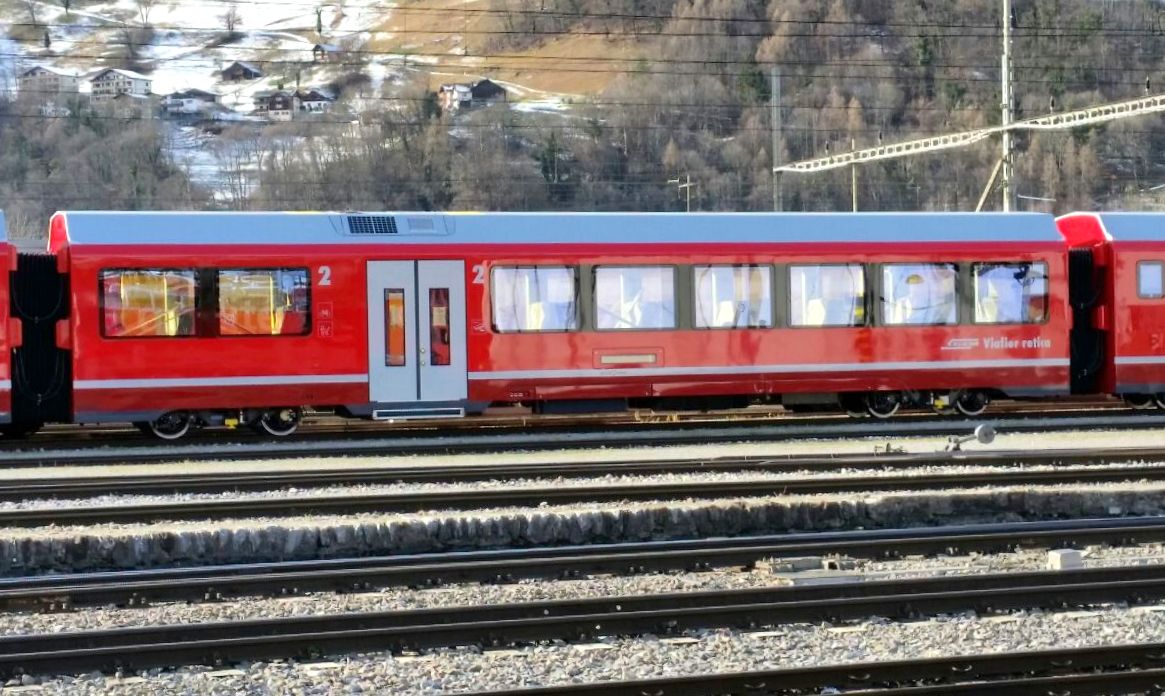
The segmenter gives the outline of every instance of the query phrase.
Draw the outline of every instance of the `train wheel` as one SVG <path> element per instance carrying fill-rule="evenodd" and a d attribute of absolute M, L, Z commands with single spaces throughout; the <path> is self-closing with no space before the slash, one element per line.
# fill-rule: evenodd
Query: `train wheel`
<path fill-rule="evenodd" d="M 287 437 L 296 431 L 300 423 L 301 413 L 298 409 L 290 408 L 267 410 L 254 422 L 257 431 L 276 437 Z"/>
<path fill-rule="evenodd" d="M 981 415 L 986 409 L 990 401 L 990 396 L 984 392 L 971 390 L 960 393 L 954 404 L 956 410 L 964 416 L 973 417 Z"/>
<path fill-rule="evenodd" d="M 1130 407 L 1136 410 L 1145 410 L 1154 408 L 1155 402 L 1153 395 L 1143 394 L 1126 394 L 1123 398 Z"/>
<path fill-rule="evenodd" d="M 867 395 L 866 400 L 866 404 L 868 413 L 876 418 L 884 419 L 889 418 L 896 414 L 901 406 L 901 400 L 900 395 L 896 392 L 880 392 Z"/>
<path fill-rule="evenodd" d="M 193 415 L 184 411 L 173 411 L 165 414 L 153 421 L 148 422 L 134 423 L 137 427 L 147 433 L 164 440 L 177 440 L 185 436 L 190 430 L 193 424 Z"/>

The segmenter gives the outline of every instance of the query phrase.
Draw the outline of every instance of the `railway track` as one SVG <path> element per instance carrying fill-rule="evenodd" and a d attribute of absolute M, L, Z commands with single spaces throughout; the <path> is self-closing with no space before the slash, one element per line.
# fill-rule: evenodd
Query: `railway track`
<path fill-rule="evenodd" d="M 796 696 L 830 690 L 825 693 L 871 696 L 1031 696 L 1035 694 L 1083 696 L 1110 696 L 1133 693 L 1158 693 L 1165 683 L 1165 643 L 1156 643 L 895 661 L 885 661 L 736 673 L 728 673 L 582 685 L 566 684 L 544 688 L 530 688 L 475 693 L 467 696 L 547 696 L 772 696 Z"/>
<path fill-rule="evenodd" d="M 424 587 L 467 582 L 511 582 L 528 579 L 574 578 L 592 574 L 706 570 L 712 568 L 751 567 L 760 559 L 842 555 L 857 558 L 890 558 L 915 554 L 992 553 L 1024 548 L 1075 547 L 1100 544 L 1121 545 L 1165 541 L 1165 517 L 1148 517 L 966 525 L 946 527 L 795 534 L 409 555 L 59 575 L 47 575 L 0 579 L 0 609 L 7 611 L 54 611 L 97 605 L 143 606 L 162 601 L 213 601 L 233 597 L 262 595 L 282 596 L 325 591 L 353 592 L 396 586 Z"/>
<path fill-rule="evenodd" d="M 478 482 L 505 479 L 539 478 L 568 479 L 715 472 L 783 473 L 839 471 L 888 471 L 940 466 L 1010 467 L 1029 465 L 1061 467 L 1165 460 L 1165 448 L 1129 448 L 1100 453 L 1080 450 L 999 451 L 983 452 L 942 452 L 911 454 L 735 457 L 696 459 L 638 460 L 615 462 L 541 463 L 399 466 L 383 468 L 357 468 L 221 474 L 174 474 L 111 476 L 74 476 L 0 482 L 0 501 L 14 502 L 38 498 L 73 498 L 108 495 L 201 494 L 354 485 Z"/>
<path fill-rule="evenodd" d="M 305 616 L 270 619 L 136 627 L 90 631 L 0 637 L 0 676 L 145 669 L 190 664 L 217 664 L 261 659 L 307 657 L 346 652 L 421 650 L 454 646 L 505 646 L 559 640 L 574 641 L 643 634 L 672 635 L 695 629 L 724 628 L 750 629 L 793 622 L 838 622 L 873 616 L 904 619 L 971 610 L 987 614 L 1029 608 L 1091 607 L 1114 603 L 1144 603 L 1165 598 L 1165 566 L 1132 567 L 921 578 L 824 585 L 595 598 L 383 612 Z"/>
<path fill-rule="evenodd" d="M 875 437 L 942 436 L 969 433 L 975 422 L 988 421 L 1009 432 L 1074 431 L 1092 429 L 1130 429 L 1165 426 L 1165 412 L 1138 412 L 1108 407 L 1099 414 L 1081 415 L 1077 409 L 1042 415 L 1023 412 L 974 421 L 915 414 L 891 421 L 792 416 L 758 419 L 724 418 L 713 421 L 688 421 L 662 425 L 658 422 L 613 424 L 591 421 L 571 426 L 538 427 L 486 426 L 446 430 L 433 426 L 400 431 L 370 428 L 317 432 L 283 441 L 265 441 L 231 435 L 199 438 L 184 444 L 160 446 L 140 436 L 130 439 L 83 439 L 70 442 L 68 448 L 44 448 L 52 441 L 44 437 L 0 447 L 0 467 L 16 467 L 91 464 L 123 464 L 189 461 L 292 458 L 335 455 L 374 456 L 419 453 L 558 449 L 588 447 L 622 447 L 804 439 L 833 439 Z"/>
<path fill-rule="evenodd" d="M 849 492 L 968 489 L 986 486 L 1042 485 L 1165 480 L 1165 464 L 1134 466 L 1115 466 L 883 476 L 841 476 L 823 477 L 565 486 L 516 487 L 375 494 L 223 498 L 96 506 L 88 504 L 63 507 L 35 507 L 0 511 L 0 527 L 19 527 L 116 523 L 149 523 L 158 521 L 199 520 L 241 517 L 373 513 L 410 513 L 435 510 L 459 510 L 628 501 L 687 500 Z"/>

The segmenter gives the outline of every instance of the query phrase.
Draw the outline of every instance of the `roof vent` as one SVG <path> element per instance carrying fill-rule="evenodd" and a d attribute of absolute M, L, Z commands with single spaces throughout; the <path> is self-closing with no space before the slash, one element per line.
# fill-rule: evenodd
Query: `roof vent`
<path fill-rule="evenodd" d="M 350 234 L 360 235 L 398 234 L 395 217 L 390 216 L 354 215 L 347 218 Z"/>

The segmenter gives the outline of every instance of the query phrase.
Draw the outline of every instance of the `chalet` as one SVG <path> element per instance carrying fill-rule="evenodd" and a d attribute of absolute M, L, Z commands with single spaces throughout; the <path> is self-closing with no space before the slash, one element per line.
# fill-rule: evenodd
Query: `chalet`
<path fill-rule="evenodd" d="M 206 113 L 211 107 L 219 103 L 220 95 L 197 89 L 188 89 L 167 95 L 162 102 L 162 106 L 166 113 L 170 115 Z"/>
<path fill-rule="evenodd" d="M 151 95 L 134 94 L 127 92 L 120 92 L 104 101 L 106 108 L 110 108 L 112 113 L 118 117 L 139 120 L 144 119 L 148 120 L 156 117 L 158 101 Z"/>
<path fill-rule="evenodd" d="M 474 84 L 447 84 L 441 85 L 437 93 L 439 106 L 443 112 L 455 112 L 461 109 L 480 106 L 493 101 L 506 101 L 508 96 L 506 90 L 496 83 L 488 79 L 484 79 Z"/>
<path fill-rule="evenodd" d="M 338 46 L 331 44 L 317 44 L 312 47 L 313 62 L 319 63 L 337 60 L 340 56 L 341 51 Z"/>
<path fill-rule="evenodd" d="M 299 108 L 299 101 L 297 95 L 282 91 L 278 91 L 266 98 L 262 111 L 265 113 L 268 120 L 275 121 L 290 121 L 294 118 L 294 114 Z"/>
<path fill-rule="evenodd" d="M 263 77 L 263 72 L 257 67 L 247 62 L 236 61 L 221 71 L 222 79 L 230 82 L 253 80 Z"/>
<path fill-rule="evenodd" d="M 299 102 L 299 110 L 314 113 L 320 113 L 329 111 L 336 100 L 335 97 L 326 91 L 318 88 L 308 88 L 310 89 L 300 90 L 295 95 Z"/>
<path fill-rule="evenodd" d="M 152 83 L 151 79 L 133 71 L 111 68 L 100 71 L 89 80 L 91 87 L 91 97 L 94 102 L 106 101 L 122 94 L 145 97 L 150 95 Z"/>
<path fill-rule="evenodd" d="M 75 73 L 44 66 L 34 66 L 18 74 L 18 85 L 21 93 L 32 95 L 48 95 L 60 93 L 75 93 L 79 91 L 81 77 Z"/>

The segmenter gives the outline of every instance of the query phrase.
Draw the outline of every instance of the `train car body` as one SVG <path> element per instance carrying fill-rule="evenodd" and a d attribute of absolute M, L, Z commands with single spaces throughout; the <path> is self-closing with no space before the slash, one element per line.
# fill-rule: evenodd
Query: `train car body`
<path fill-rule="evenodd" d="M 10 272 L 0 273 L 0 429 L 7 429 L 12 423 L 12 395 L 13 389 L 12 352 L 20 346 L 21 324 L 17 321 L 11 321 L 11 299 L 9 289 Z M 0 210 L 0 257 L 8 270 L 15 270 L 16 256 L 15 250 L 8 240 L 5 214 Z"/>
<path fill-rule="evenodd" d="M 523 403 L 541 411 L 606 410 L 634 405 L 706 407 L 764 401 L 789 404 L 842 402 L 888 416 L 907 395 L 948 395 L 972 413 L 991 395 L 1060 395 L 1072 391 L 1068 246 L 1050 216 L 1031 214 L 453 214 L 135 213 L 64 212 L 52 218 L 49 247 L 71 288 L 68 315 L 56 329 L 56 345 L 68 354 L 73 386 L 68 398 L 71 420 L 155 422 L 166 413 L 196 414 L 209 423 L 269 417 L 268 432 L 283 433 L 278 414 L 303 406 L 335 408 L 351 416 L 385 419 L 465 415 L 498 403 Z"/>
<path fill-rule="evenodd" d="M 1098 272 L 1094 291 L 1098 298 L 1090 318 L 1092 326 L 1104 336 L 1104 360 L 1098 387 L 1100 392 L 1122 395 L 1136 406 L 1149 406 L 1154 401 L 1165 408 L 1165 214 L 1143 213 L 1077 213 L 1058 218 L 1058 224 L 1073 247 L 1089 247 L 1095 249 Z"/>

